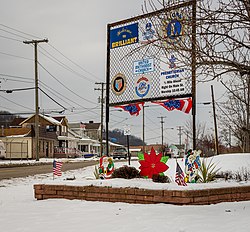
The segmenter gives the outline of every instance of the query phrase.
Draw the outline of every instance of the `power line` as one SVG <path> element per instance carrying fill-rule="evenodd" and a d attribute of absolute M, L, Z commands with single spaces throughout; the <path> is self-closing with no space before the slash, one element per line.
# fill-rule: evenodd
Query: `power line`
<path fill-rule="evenodd" d="M 25 106 L 17 103 L 7 98 L 0 95 L 1 98 L 5 99 L 5 100 L 14 104 L 20 106 L 29 110 L 33 110 L 32 109 Z"/>
<path fill-rule="evenodd" d="M 60 51 L 54 46 L 50 44 L 48 45 L 52 48 L 62 56 L 76 66 L 93 77 L 97 80 L 100 80 L 100 78 L 95 75 L 82 67 L 71 59 L 69 58 Z M 93 80 L 88 78 L 87 77 L 80 74 L 76 72 L 72 69 L 56 58 L 47 51 L 46 50 L 42 48 L 45 52 L 55 59 L 54 61 L 55 63 L 55 60 L 65 66 L 70 70 L 76 74 L 81 76 L 91 81 Z M 10 29 L 14 31 L 22 34 L 27 35 L 30 37 L 35 38 L 33 37 L 41 39 L 41 37 L 35 36 L 17 29 L 4 25 L 5 24 L 0 24 L 2 26 L 6 28 Z M 25 39 L 30 39 L 26 37 L 6 30 L 0 28 L 0 30 L 4 31 L 5 32 L 16 36 Z M 4 36 L 1 36 L 5 38 L 14 40 L 19 42 L 23 42 L 24 41 L 20 40 Z M 43 52 L 42 54 L 46 56 Z"/>
<path fill-rule="evenodd" d="M 4 76 L 16 78 L 25 79 L 29 80 L 33 80 L 33 78 L 31 78 L 20 76 L 12 75 L 0 73 L 0 76 Z"/>
<path fill-rule="evenodd" d="M 10 89 L 4 90 L 0 89 L 0 92 L 13 93 L 11 92 L 22 91 L 28 90 L 35 89 L 35 87 L 29 87 L 27 88 L 22 88 L 14 89 Z"/>
<path fill-rule="evenodd" d="M 22 36 L 12 32 L 5 30 L 0 28 L 0 30 L 12 35 L 14 35 L 23 39 L 29 39 L 29 38 Z"/>
<path fill-rule="evenodd" d="M 9 26 L 2 24 L 0 24 L 0 25 L 4 27 L 12 30 L 18 32 L 22 34 L 27 35 L 33 38 L 41 39 L 41 37 L 38 37 L 27 33 L 22 31 Z"/>
<path fill-rule="evenodd" d="M 66 110 L 68 109 L 55 100 L 44 91 L 39 87 L 40 91 L 44 94 L 54 102 L 58 105 L 60 106 L 65 110 Z"/>
<path fill-rule="evenodd" d="M 7 53 L 3 52 L 0 52 L 0 54 L 2 54 L 7 56 L 16 57 L 14 58 L 19 58 L 31 61 L 35 61 L 32 59 L 20 56 Z"/>
<path fill-rule="evenodd" d="M 44 89 L 45 89 L 53 95 L 60 99 L 61 100 L 65 102 L 71 106 L 70 108 L 74 108 L 73 107 L 70 103 L 65 101 L 66 98 L 67 99 L 72 102 L 78 105 L 78 103 L 76 103 L 73 101 L 62 95 L 55 90 L 51 88 L 47 85 L 44 83 L 40 81 L 39 80 L 40 85 L 42 85 Z M 65 98 L 64 100 L 62 97 L 61 99 L 61 96 Z M 80 104 L 79 106 L 81 106 Z M 55 94 L 56 93 L 58 94 Z"/>
<path fill-rule="evenodd" d="M 94 77 L 98 80 L 100 80 L 100 78 L 96 76 L 87 70 L 82 67 L 72 60 L 70 59 L 57 49 L 52 45 L 50 43 L 49 46 L 50 46 L 60 54 L 66 59 L 73 63 L 75 65 L 79 68 L 86 72 L 87 73 Z"/>
<path fill-rule="evenodd" d="M 75 71 L 67 65 L 62 62 L 52 55 L 47 51 L 45 50 L 46 49 L 40 48 L 48 54 L 50 55 L 48 57 L 45 53 L 41 52 L 41 54 L 42 54 L 51 60 L 59 65 L 63 68 L 80 77 L 84 79 L 90 81 L 88 82 L 93 82 L 93 80 Z"/>
<path fill-rule="evenodd" d="M 3 38 L 15 41 L 19 42 L 23 42 L 20 40 L 9 37 L 1 35 L 0 36 L 2 38 Z"/>
<path fill-rule="evenodd" d="M 8 81 L 18 82 L 27 83 L 31 83 L 29 84 L 33 83 L 31 84 L 35 83 L 32 81 L 28 81 L 18 80 L 10 78 L 4 78 L 0 77 L 1 80 Z"/>
<path fill-rule="evenodd" d="M 39 62 L 39 65 L 52 77 L 58 82 L 65 88 L 70 92 L 73 94 L 86 101 L 93 104 L 97 104 L 96 103 L 84 98 L 77 94 L 75 92 L 70 89 L 59 80 L 53 75 Z"/>

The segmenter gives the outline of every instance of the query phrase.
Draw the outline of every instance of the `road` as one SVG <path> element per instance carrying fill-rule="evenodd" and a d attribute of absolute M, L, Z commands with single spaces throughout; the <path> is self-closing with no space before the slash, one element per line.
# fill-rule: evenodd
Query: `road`
<path fill-rule="evenodd" d="M 52 162 L 51 164 L 47 164 L 31 166 L 19 167 L 0 167 L 0 180 L 12 178 L 25 177 L 32 175 L 50 173 L 52 173 Z M 78 169 L 89 166 L 93 165 L 98 164 L 98 161 L 94 161 L 93 160 L 89 161 L 84 161 L 76 162 L 64 163 L 62 167 L 62 171 L 72 170 L 74 169 Z"/>

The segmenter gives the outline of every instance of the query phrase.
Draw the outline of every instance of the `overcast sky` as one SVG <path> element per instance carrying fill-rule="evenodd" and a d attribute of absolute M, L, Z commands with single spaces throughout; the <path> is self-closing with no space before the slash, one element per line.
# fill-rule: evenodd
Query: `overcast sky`
<path fill-rule="evenodd" d="M 143 0 L 129 0 L 125 1 L 117 0 L 77 0 L 71 1 L 67 0 L 2 0 L 0 12 L 0 72 L 1 90 L 8 89 L 34 87 L 34 46 L 22 43 L 27 40 L 48 38 L 49 43 L 40 43 L 38 50 L 40 87 L 47 95 L 40 93 L 39 102 L 41 112 L 60 111 L 63 105 L 66 109 L 65 114 L 71 122 L 88 122 L 89 120 L 100 121 L 100 106 L 98 102 L 99 91 L 93 90 L 98 87 L 94 82 L 105 82 L 106 70 L 106 30 L 107 24 L 142 14 L 142 8 Z M 191 114 L 187 115 L 180 111 L 168 112 L 160 106 L 151 106 L 145 109 L 145 120 L 146 124 L 145 137 L 147 143 L 161 143 L 161 129 L 160 116 L 164 117 L 164 128 L 174 128 L 174 130 L 166 129 L 164 133 L 164 142 L 171 143 L 179 143 L 177 126 L 184 126 L 185 122 L 191 118 Z M 5 110 L 15 113 L 34 111 L 34 90 L 14 92 L 10 95 L 0 91 L 0 110 Z M 142 116 L 134 117 L 125 112 L 118 112 L 114 110 L 111 115 L 110 129 L 118 128 L 123 129 L 128 124 L 131 128 L 131 133 L 142 138 Z M 199 121 L 208 123 L 208 127 L 212 126 L 211 107 L 197 104 L 197 117 Z M 210 84 L 197 84 L 197 102 L 202 103 L 211 99 Z M 55 99 L 57 103 L 53 102 L 49 97 Z M 185 138 L 183 134 L 182 140 Z"/>

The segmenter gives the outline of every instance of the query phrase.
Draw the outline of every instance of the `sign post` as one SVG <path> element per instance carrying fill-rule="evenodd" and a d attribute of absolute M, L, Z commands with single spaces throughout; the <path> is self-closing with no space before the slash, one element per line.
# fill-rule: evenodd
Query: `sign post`
<path fill-rule="evenodd" d="M 129 145 L 129 135 L 131 135 L 131 132 L 130 127 L 126 126 L 124 129 L 124 135 L 128 136 L 127 137 L 127 142 L 128 156 L 128 165 L 130 165 L 131 155 L 130 156 Z"/>

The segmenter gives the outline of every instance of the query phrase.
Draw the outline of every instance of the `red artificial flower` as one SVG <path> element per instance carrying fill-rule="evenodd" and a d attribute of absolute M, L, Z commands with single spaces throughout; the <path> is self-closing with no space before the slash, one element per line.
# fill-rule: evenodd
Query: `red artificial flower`
<path fill-rule="evenodd" d="M 150 178 L 155 174 L 157 174 L 165 172 L 168 168 L 168 167 L 165 162 L 168 160 L 166 159 L 162 159 L 162 153 L 160 153 L 157 155 L 153 147 L 151 149 L 150 155 L 146 153 L 144 153 L 144 160 L 139 160 L 139 163 L 142 165 L 138 168 L 140 168 L 140 175 L 143 176 Z"/>

